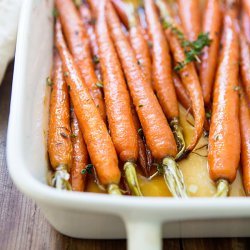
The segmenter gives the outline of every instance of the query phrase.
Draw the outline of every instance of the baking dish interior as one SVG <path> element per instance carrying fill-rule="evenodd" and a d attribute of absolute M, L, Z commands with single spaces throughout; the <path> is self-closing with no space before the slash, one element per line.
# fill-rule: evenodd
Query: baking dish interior
<path fill-rule="evenodd" d="M 226 199 L 202 198 L 183 199 L 183 200 L 168 198 L 152 198 L 144 197 L 143 199 L 136 197 L 112 197 L 107 195 L 60 191 L 47 186 L 46 181 L 46 174 L 48 167 L 46 144 L 46 135 L 47 127 L 49 95 L 50 87 L 46 85 L 46 79 L 50 74 L 52 62 L 53 44 L 53 0 L 26 0 L 24 3 L 19 27 L 12 98 L 10 119 L 8 131 L 7 154 L 9 170 L 12 177 L 16 185 L 26 194 L 34 199 L 46 210 L 46 205 L 63 209 L 72 209 L 72 211 L 89 211 L 117 215 L 125 220 L 146 221 L 160 224 L 165 221 L 180 221 L 193 219 L 210 218 L 245 218 L 250 216 L 250 201 L 246 198 L 230 198 Z M 174 225 L 178 228 L 178 223 Z"/>

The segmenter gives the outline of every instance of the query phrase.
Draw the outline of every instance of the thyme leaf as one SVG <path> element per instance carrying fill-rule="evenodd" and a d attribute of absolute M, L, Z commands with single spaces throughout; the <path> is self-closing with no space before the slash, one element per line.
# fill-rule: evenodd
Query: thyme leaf
<path fill-rule="evenodd" d="M 93 164 L 90 164 L 86 165 L 86 166 L 83 170 L 82 168 L 81 174 L 92 174 L 93 166 L 94 168 Z"/>

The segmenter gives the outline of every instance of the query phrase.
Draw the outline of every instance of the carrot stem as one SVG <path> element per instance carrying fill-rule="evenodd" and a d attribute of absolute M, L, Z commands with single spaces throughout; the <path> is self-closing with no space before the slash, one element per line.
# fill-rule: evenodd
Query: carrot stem
<path fill-rule="evenodd" d="M 139 196 L 143 196 L 142 192 L 141 191 L 139 185 L 135 168 L 135 164 L 131 162 L 126 162 L 124 165 L 125 177 L 128 184 L 130 191 L 131 189 L 132 195 Z"/>
<path fill-rule="evenodd" d="M 72 190 L 69 182 L 70 176 L 68 172 L 67 165 L 63 164 L 60 164 L 56 169 L 52 177 L 52 186 L 58 189 L 65 190 Z"/>
<path fill-rule="evenodd" d="M 173 157 L 165 157 L 163 160 L 162 167 L 163 165 L 164 178 L 167 185 L 170 191 L 174 197 L 178 197 L 183 198 L 188 197 L 184 183 L 183 176 L 176 163 Z"/>
<path fill-rule="evenodd" d="M 218 197 L 227 197 L 229 192 L 229 182 L 227 180 L 223 179 L 219 179 L 217 183 L 217 191 L 215 195 L 213 196 Z"/>
<path fill-rule="evenodd" d="M 170 123 L 170 126 L 174 135 L 177 144 L 178 154 L 176 155 L 176 159 L 180 158 L 183 154 L 185 150 L 186 147 L 184 138 L 183 134 L 183 130 L 181 126 L 180 127 L 179 119 L 177 118 L 173 118 Z"/>
<path fill-rule="evenodd" d="M 108 193 L 112 195 L 122 195 L 122 194 L 120 190 L 118 185 L 116 184 L 109 184 L 107 188 Z"/>

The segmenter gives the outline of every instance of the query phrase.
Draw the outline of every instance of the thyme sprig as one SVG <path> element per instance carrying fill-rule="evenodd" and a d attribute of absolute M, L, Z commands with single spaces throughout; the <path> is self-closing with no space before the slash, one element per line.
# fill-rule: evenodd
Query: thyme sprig
<path fill-rule="evenodd" d="M 176 35 L 176 36 L 180 42 L 182 47 L 184 48 L 185 54 L 185 60 L 181 62 L 178 62 L 174 69 L 175 71 L 179 71 L 180 70 L 186 65 L 191 62 L 200 62 L 199 56 L 202 52 L 203 48 L 207 46 L 210 46 L 212 40 L 209 37 L 209 33 L 200 33 L 195 41 L 190 41 L 185 39 L 183 32 L 174 25 L 172 23 L 168 22 L 165 20 L 162 21 L 164 29 L 170 29 L 172 33 Z"/>

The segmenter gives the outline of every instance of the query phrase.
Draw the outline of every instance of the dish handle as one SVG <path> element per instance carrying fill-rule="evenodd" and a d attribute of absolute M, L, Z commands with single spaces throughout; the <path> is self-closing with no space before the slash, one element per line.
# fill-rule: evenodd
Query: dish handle
<path fill-rule="evenodd" d="M 137 250 L 141 249 L 146 250 L 161 250 L 162 248 L 162 229 L 161 231 L 162 226 L 160 222 L 151 221 L 143 220 L 135 220 L 128 219 L 130 220 L 125 220 L 126 229 L 127 233 L 127 249 L 130 250 Z"/>

